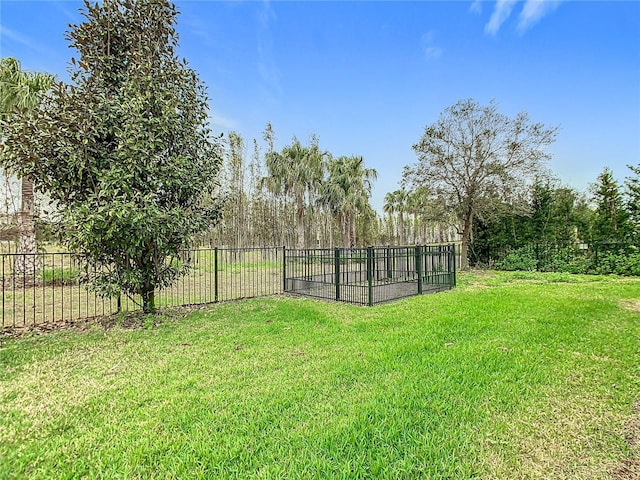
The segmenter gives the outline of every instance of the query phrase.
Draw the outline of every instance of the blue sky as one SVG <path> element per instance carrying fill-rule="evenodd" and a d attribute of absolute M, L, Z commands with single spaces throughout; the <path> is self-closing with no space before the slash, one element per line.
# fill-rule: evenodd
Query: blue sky
<path fill-rule="evenodd" d="M 380 209 L 385 193 L 398 188 L 403 166 L 417 160 L 411 148 L 419 139 L 425 126 L 437 120 L 440 112 L 460 99 L 473 98 L 484 104 L 495 98 L 504 114 L 513 115 L 525 109 L 534 121 L 562 127 L 552 150 L 551 170 L 566 184 L 583 191 L 607 165 L 621 182 L 630 173 L 626 165 L 640 163 L 640 2 L 636 1 L 504 1 L 412 2 L 178 1 L 181 52 L 208 87 L 214 129 L 219 132 L 234 130 L 244 136 L 250 150 L 252 137 L 261 140 L 266 121 L 273 123 L 279 148 L 289 142 L 294 134 L 304 142 L 311 133 L 319 135 L 321 147 L 337 155 L 360 155 L 380 174 L 374 189 L 374 205 Z M 16 56 L 26 70 L 51 72 L 68 81 L 66 69 L 73 52 L 63 37 L 69 23 L 79 23 L 81 1 L 0 1 L 0 56 Z"/>

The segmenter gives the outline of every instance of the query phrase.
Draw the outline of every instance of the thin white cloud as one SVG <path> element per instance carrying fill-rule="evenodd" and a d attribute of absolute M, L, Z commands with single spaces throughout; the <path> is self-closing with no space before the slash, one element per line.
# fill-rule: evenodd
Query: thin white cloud
<path fill-rule="evenodd" d="M 555 10 L 559 4 L 561 0 L 526 0 L 525 4 L 520 14 L 517 28 L 518 32 L 522 33 L 535 24 L 545 15 Z"/>
<path fill-rule="evenodd" d="M 2 45 L 8 40 L 7 44 L 13 43 L 21 46 L 19 50 L 21 51 L 23 47 L 28 49 L 36 53 L 36 57 L 31 59 L 31 62 L 22 62 L 22 68 L 29 70 L 42 70 L 58 74 L 56 64 L 58 60 L 62 60 L 60 52 L 56 51 L 50 47 L 30 37 L 17 32 L 0 24 L 0 54 L 7 55 L 2 49 Z M 13 51 L 13 48 L 10 49 L 5 47 L 5 51 L 8 50 Z M 20 57 L 24 56 L 20 53 Z"/>
<path fill-rule="evenodd" d="M 42 46 L 36 41 L 26 36 L 20 34 L 10 29 L 3 25 L 0 25 L 0 36 L 3 36 L 7 38 L 28 48 L 35 50 L 41 50 Z"/>
<path fill-rule="evenodd" d="M 239 129 L 239 125 L 237 121 L 229 117 L 223 115 L 219 113 L 211 111 L 209 114 L 209 121 L 211 126 L 214 130 L 218 129 L 230 131 Z"/>
<path fill-rule="evenodd" d="M 84 19 L 80 14 L 78 9 L 73 10 L 69 10 L 65 4 L 70 2 L 58 1 L 53 3 L 54 7 L 59 11 L 65 15 L 69 21 L 75 24 L 82 22 Z"/>
<path fill-rule="evenodd" d="M 538 22 L 546 15 L 555 10 L 562 0 L 525 0 L 524 5 L 518 17 L 517 31 L 521 34 Z M 503 24 L 507 21 L 511 14 L 515 5 L 520 0 L 497 0 L 494 5 L 493 11 L 489 21 L 485 26 L 485 32 L 490 35 L 495 36 Z M 481 0 L 474 0 L 470 8 L 470 12 L 480 13 L 481 6 L 480 5 Z"/>
<path fill-rule="evenodd" d="M 437 46 L 434 39 L 435 39 L 436 31 L 430 30 L 422 35 L 421 39 L 421 43 L 422 49 L 424 53 L 426 61 L 434 60 L 442 56 L 443 52 L 443 49 Z"/>
<path fill-rule="evenodd" d="M 482 6 L 483 0 L 474 0 L 470 6 L 469 11 L 473 13 L 480 14 L 482 11 Z"/>
<path fill-rule="evenodd" d="M 501 26 L 509 17 L 514 6 L 517 2 L 517 0 L 498 0 L 495 4 L 493 12 L 489 21 L 485 27 L 485 32 L 491 35 L 496 35 Z"/>

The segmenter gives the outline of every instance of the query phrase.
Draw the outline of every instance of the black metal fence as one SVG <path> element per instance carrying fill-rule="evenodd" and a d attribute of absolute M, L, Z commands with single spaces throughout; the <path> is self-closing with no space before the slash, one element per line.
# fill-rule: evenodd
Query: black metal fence
<path fill-rule="evenodd" d="M 122 296 L 117 298 L 101 297 L 81 282 L 81 269 L 78 256 L 71 253 L 8 254 L 0 254 L 0 277 L 2 288 L 2 308 L 0 327 L 13 328 L 53 322 L 70 321 L 142 309 L 139 299 Z M 277 294 L 283 292 L 283 267 L 284 247 L 234 249 L 224 248 L 196 249 L 183 252 L 191 267 L 188 274 L 180 278 L 173 286 L 156 291 L 156 305 L 160 307 L 195 305 Z"/>
<path fill-rule="evenodd" d="M 285 280 L 284 290 L 289 293 L 362 305 L 373 305 L 409 296 L 449 289 L 456 285 L 456 256 L 455 245 L 439 245 L 435 246 L 373 247 L 355 249 L 319 249 L 285 250 Z"/>
<path fill-rule="evenodd" d="M 190 266 L 189 272 L 172 286 L 155 291 L 156 304 L 159 308 L 203 304 L 278 294 L 286 292 L 364 305 L 371 305 L 417 294 L 448 289 L 455 285 L 455 246 L 448 245 L 409 247 L 371 247 L 363 249 L 293 250 L 282 247 L 252 248 L 201 248 L 185 251 L 184 256 Z M 71 252 L 29 254 L 0 253 L 0 278 L 2 289 L 0 328 L 16 328 L 53 322 L 65 322 L 141 309 L 141 301 L 123 295 L 119 297 L 102 297 L 83 284 L 80 258 Z"/>

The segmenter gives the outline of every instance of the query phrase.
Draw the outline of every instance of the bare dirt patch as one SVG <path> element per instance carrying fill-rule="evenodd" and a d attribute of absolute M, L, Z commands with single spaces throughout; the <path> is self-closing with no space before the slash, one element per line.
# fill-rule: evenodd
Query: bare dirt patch
<path fill-rule="evenodd" d="M 620 303 L 621 307 L 626 310 L 638 313 L 640 313 L 640 299 L 628 299 L 624 300 L 621 300 Z"/>
<path fill-rule="evenodd" d="M 87 332 L 95 328 L 100 328 L 106 331 L 114 328 L 131 329 L 148 328 L 164 321 L 176 321 L 188 315 L 194 311 L 202 309 L 206 305 L 196 305 L 183 307 L 165 308 L 154 315 L 147 315 L 140 311 L 129 312 L 121 315 L 117 314 L 84 318 L 78 320 L 44 323 L 33 325 L 0 328 L 0 342 L 4 338 L 17 338 L 25 336 L 38 336 L 60 331 Z"/>

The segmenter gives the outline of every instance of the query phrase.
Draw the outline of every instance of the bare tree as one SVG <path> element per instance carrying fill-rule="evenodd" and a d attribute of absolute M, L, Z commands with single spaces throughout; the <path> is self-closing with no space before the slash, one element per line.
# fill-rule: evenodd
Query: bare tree
<path fill-rule="evenodd" d="M 511 118 L 498 112 L 494 100 L 484 107 L 472 99 L 460 101 L 444 110 L 436 122 L 426 127 L 423 136 L 413 148 L 419 158 L 415 164 L 405 167 L 404 182 L 414 189 L 427 184 L 434 195 L 443 199 L 447 208 L 457 218 L 457 228 L 462 237 L 462 268 L 468 267 L 467 254 L 474 218 L 489 213 L 496 199 L 509 198 L 542 170 L 550 156 L 545 149 L 554 142 L 559 128 L 531 122 L 527 113 L 522 112 Z"/>

